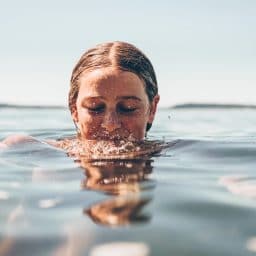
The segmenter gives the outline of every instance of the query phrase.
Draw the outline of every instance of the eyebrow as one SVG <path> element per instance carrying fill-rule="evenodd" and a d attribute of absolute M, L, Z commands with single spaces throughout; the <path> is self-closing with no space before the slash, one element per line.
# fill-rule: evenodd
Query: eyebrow
<path fill-rule="evenodd" d="M 139 97 L 133 96 L 120 96 L 115 98 L 118 100 L 128 100 L 132 99 L 133 100 L 142 101 Z M 88 100 L 99 99 L 103 100 L 106 99 L 102 96 L 93 96 L 91 97 L 87 97 L 82 100 L 83 102 Z"/>
<path fill-rule="evenodd" d="M 100 96 L 88 96 L 90 97 L 86 97 L 82 100 L 84 101 L 94 99 L 104 99 L 104 97 Z"/>
<path fill-rule="evenodd" d="M 135 96 L 119 96 L 121 97 L 117 97 L 117 99 L 127 100 L 131 99 L 139 101 L 141 101 L 141 99 Z"/>

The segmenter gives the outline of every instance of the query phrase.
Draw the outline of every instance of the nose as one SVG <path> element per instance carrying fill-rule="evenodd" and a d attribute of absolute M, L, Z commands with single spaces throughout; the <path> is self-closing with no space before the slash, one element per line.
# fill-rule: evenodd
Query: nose
<path fill-rule="evenodd" d="M 110 132 L 112 132 L 117 129 L 120 128 L 121 128 L 121 124 L 118 117 L 116 112 L 114 111 L 107 113 L 106 114 L 103 121 L 102 126 L 105 129 Z"/>

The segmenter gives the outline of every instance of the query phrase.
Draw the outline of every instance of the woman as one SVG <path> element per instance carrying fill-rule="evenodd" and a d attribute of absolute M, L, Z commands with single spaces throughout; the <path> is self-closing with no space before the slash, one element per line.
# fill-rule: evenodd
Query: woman
<path fill-rule="evenodd" d="M 150 61 L 141 51 L 131 44 L 123 42 L 111 42 L 98 45 L 84 53 L 75 67 L 72 73 L 70 90 L 69 95 L 69 107 L 74 122 L 77 129 L 77 140 L 66 140 L 55 142 L 51 141 L 50 144 L 64 149 L 71 153 L 77 150 L 78 146 L 83 152 L 90 150 L 92 145 L 87 142 L 98 141 L 126 141 L 141 142 L 145 137 L 153 122 L 159 100 L 158 89 L 156 77 L 153 67 Z M 0 145 L 3 148 L 7 146 L 33 139 L 26 136 L 11 136 L 4 140 Z M 128 147 L 132 146 L 128 143 Z"/>
<path fill-rule="evenodd" d="M 148 58 L 142 52 L 132 45 L 124 42 L 113 42 L 99 45 L 87 51 L 81 58 L 75 67 L 72 74 L 71 81 L 71 86 L 69 96 L 69 108 L 74 121 L 78 129 L 78 133 L 83 140 L 92 139 L 126 139 L 131 136 L 136 140 L 140 140 L 144 139 L 146 133 L 150 128 L 154 119 L 156 109 L 159 99 L 156 76 L 152 65 Z"/>

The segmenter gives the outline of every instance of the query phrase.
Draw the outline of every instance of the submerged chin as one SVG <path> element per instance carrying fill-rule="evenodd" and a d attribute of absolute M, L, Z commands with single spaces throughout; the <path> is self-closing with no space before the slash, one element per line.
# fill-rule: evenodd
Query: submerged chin
<path fill-rule="evenodd" d="M 130 141 L 140 141 L 144 140 L 144 134 L 142 135 L 132 133 L 125 131 L 120 132 L 122 133 L 111 133 L 104 131 L 95 131 L 95 133 L 83 136 L 81 136 L 81 139 L 86 140 L 90 140 L 103 141 L 101 140 L 108 141 L 123 141 L 121 140 Z"/>

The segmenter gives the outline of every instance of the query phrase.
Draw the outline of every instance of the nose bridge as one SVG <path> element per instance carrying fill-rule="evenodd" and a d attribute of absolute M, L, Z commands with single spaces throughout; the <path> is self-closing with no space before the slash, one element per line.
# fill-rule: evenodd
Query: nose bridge
<path fill-rule="evenodd" d="M 102 127 L 111 132 L 112 131 L 121 127 L 120 121 L 119 120 L 118 115 L 115 109 L 110 109 L 108 110 L 107 110 L 103 120 Z"/>

